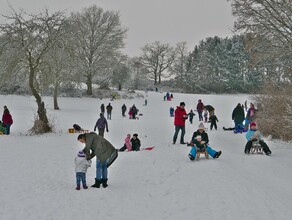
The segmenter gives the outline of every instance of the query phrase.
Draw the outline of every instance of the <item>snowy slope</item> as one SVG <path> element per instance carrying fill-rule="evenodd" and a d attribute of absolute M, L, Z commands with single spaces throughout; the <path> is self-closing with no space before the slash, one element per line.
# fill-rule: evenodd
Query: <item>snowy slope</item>
<path fill-rule="evenodd" d="M 243 95 L 204 95 L 174 94 L 174 101 L 164 102 L 162 93 L 148 92 L 148 106 L 142 106 L 144 99 L 118 100 L 111 102 L 113 109 L 112 119 L 109 123 L 109 132 L 104 135 L 116 148 L 120 148 L 127 133 L 138 133 L 143 147 L 156 146 L 152 151 L 122 152 L 115 163 L 109 169 L 109 188 L 99 189 L 75 190 L 74 156 L 84 146 L 76 140 L 78 134 L 68 134 L 67 129 L 76 123 L 92 131 L 99 114 L 99 107 L 102 102 L 106 105 L 111 101 L 87 98 L 59 98 L 60 111 L 52 111 L 52 97 L 45 98 L 49 117 L 54 121 L 57 132 L 40 136 L 25 136 L 26 131 L 31 127 L 36 108 L 35 100 L 31 97 L 11 96 L 0 96 L 0 104 L 8 106 L 14 120 L 10 136 L 0 136 L 0 186 L 0 219 L 60 220 L 97 219 L 146 220 L 151 219 L 158 220 L 167 219 L 246 220 L 286 220 L 292 217 L 292 179 L 291 146 L 285 143 L 266 140 L 273 153 L 271 157 L 263 155 L 244 155 L 243 151 L 245 143 L 244 135 L 221 130 L 223 126 L 232 126 L 231 113 L 238 102 L 242 103 L 250 97 Z M 207 160 L 203 158 L 198 161 L 191 162 L 187 157 L 190 148 L 180 144 L 172 145 L 172 137 L 174 132 L 173 119 L 169 117 L 169 106 L 175 107 L 182 101 L 186 102 L 186 110 L 194 109 L 200 97 L 205 104 L 214 105 L 219 121 L 217 131 L 208 131 L 211 147 L 223 152 L 220 158 Z M 130 120 L 121 116 L 121 107 L 124 102 L 128 107 L 135 104 L 143 115 L 139 120 Z M 187 122 L 185 140 L 189 142 L 198 125 L 198 118 L 196 114 L 193 125 Z M 94 164 L 87 172 L 88 185 L 93 184 L 95 176 Z"/>

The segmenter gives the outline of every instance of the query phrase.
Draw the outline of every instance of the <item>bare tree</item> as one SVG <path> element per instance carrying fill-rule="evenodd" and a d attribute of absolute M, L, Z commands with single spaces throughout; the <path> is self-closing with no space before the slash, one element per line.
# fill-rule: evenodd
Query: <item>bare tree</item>
<path fill-rule="evenodd" d="M 228 0 L 232 2 L 233 13 L 237 19 L 234 26 L 236 31 L 242 31 L 246 33 L 253 34 L 253 38 L 265 38 L 270 40 L 270 47 L 272 47 L 271 52 L 283 54 L 291 54 L 292 50 L 292 4 L 291 0 Z"/>
<path fill-rule="evenodd" d="M 171 73 L 166 71 L 173 63 L 175 59 L 175 50 L 168 44 L 162 44 L 158 41 L 155 42 L 151 44 L 147 44 L 142 48 L 141 63 L 148 69 L 149 77 L 154 80 L 154 84 L 159 84 L 161 83 L 161 79 L 162 77 L 167 78 L 171 76 Z"/>
<path fill-rule="evenodd" d="M 236 31 L 241 31 L 245 33 L 247 49 L 251 57 L 251 66 L 256 66 L 256 68 L 262 68 L 266 73 L 267 79 L 280 81 L 284 80 L 291 81 L 292 77 L 291 59 L 292 55 L 292 0 L 230 0 L 232 4 L 233 13 L 237 19 L 234 26 Z"/>
<path fill-rule="evenodd" d="M 69 56 L 68 50 L 66 48 L 66 41 L 60 41 L 56 45 L 49 50 L 44 60 L 41 71 L 44 73 L 41 78 L 47 87 L 52 85 L 53 89 L 53 104 L 55 110 L 59 110 L 58 99 L 59 92 L 61 85 L 70 81 L 75 81 L 73 76 L 74 72 L 74 67 L 75 67 L 73 59 Z"/>
<path fill-rule="evenodd" d="M 71 24 L 72 44 L 74 47 L 74 54 L 80 67 L 80 69 L 85 78 L 85 82 L 87 86 L 87 94 L 92 96 L 92 87 L 93 77 L 100 73 L 104 73 L 103 69 L 107 69 L 111 63 L 111 59 L 116 56 L 116 52 L 124 46 L 124 41 L 127 30 L 121 26 L 119 13 L 111 11 L 105 11 L 101 8 L 92 5 L 91 7 L 84 9 L 82 13 L 73 13 L 70 20 Z"/>
<path fill-rule="evenodd" d="M 40 95 L 38 79 L 42 73 L 40 70 L 44 58 L 48 51 L 59 39 L 62 32 L 61 30 L 65 19 L 63 13 L 59 12 L 49 14 L 48 10 L 45 10 L 41 13 L 33 15 L 34 14 L 28 14 L 22 11 L 18 12 L 12 10 L 11 15 L 3 16 L 7 19 L 7 23 L 0 25 L 0 31 L 5 37 L 6 42 L 5 47 L 8 50 L 13 51 L 12 56 L 15 55 L 19 58 L 16 63 L 26 70 L 27 70 L 29 77 L 29 86 L 32 93 L 36 100 L 38 108 L 37 112 L 38 116 L 32 129 L 31 132 L 36 134 L 50 132 L 52 129 L 49 123 L 46 112 L 45 105 Z M 11 66 L 13 69 L 16 65 Z"/>
<path fill-rule="evenodd" d="M 126 81 L 130 79 L 130 72 L 129 61 L 128 57 L 124 55 L 120 55 L 116 61 L 114 66 L 113 69 L 112 85 L 117 85 L 119 90 L 121 90 L 123 85 L 127 82 Z"/>
<path fill-rule="evenodd" d="M 186 76 L 187 68 L 187 64 L 189 56 L 189 53 L 187 47 L 187 43 L 185 42 L 178 42 L 175 49 L 176 53 L 176 57 L 170 71 L 178 78 L 180 88 L 183 88 L 184 82 Z"/>

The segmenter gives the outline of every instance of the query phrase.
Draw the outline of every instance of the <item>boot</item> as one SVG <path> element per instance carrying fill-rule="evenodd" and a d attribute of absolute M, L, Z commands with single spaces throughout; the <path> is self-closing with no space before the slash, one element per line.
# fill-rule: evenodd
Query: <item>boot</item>
<path fill-rule="evenodd" d="M 90 187 L 99 188 L 100 188 L 101 180 L 99 180 L 95 178 L 95 184 Z"/>
<path fill-rule="evenodd" d="M 80 190 L 80 185 L 77 185 L 76 190 Z"/>
<path fill-rule="evenodd" d="M 108 186 L 107 181 L 109 179 L 101 179 L 102 184 L 103 188 L 106 188 Z"/>

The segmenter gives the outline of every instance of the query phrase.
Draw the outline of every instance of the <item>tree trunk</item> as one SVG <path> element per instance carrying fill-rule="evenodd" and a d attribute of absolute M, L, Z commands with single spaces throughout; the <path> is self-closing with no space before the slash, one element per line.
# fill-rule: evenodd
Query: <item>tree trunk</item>
<path fill-rule="evenodd" d="M 54 91 L 53 100 L 54 106 L 54 110 L 59 110 L 57 96 L 58 98 L 58 86 L 59 85 L 55 84 Z"/>
<path fill-rule="evenodd" d="M 88 77 L 87 75 L 87 84 L 86 82 L 87 86 L 87 95 L 92 95 L 92 79 L 90 74 Z"/>
<path fill-rule="evenodd" d="M 34 69 L 31 64 L 30 66 L 29 85 L 32 93 L 35 98 L 36 98 L 36 102 L 38 107 L 37 114 L 38 112 L 38 119 L 36 120 L 34 125 L 32 129 L 31 130 L 32 133 L 38 134 L 50 132 L 52 131 L 52 129 L 49 125 L 49 122 L 46 113 L 45 105 L 41 98 L 41 97 L 37 91 L 34 86 L 34 83 L 35 69 Z"/>

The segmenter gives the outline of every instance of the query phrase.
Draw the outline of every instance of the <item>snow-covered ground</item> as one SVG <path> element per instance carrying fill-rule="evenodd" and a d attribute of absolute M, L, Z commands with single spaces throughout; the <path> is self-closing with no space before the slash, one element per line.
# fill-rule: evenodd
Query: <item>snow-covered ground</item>
<path fill-rule="evenodd" d="M 48 114 L 55 124 L 55 133 L 38 136 L 25 136 L 26 131 L 30 128 L 37 108 L 33 97 L 9 96 L 0 96 L 0 106 L 7 105 L 14 119 L 10 136 L 0 136 L 0 219 L 7 220 L 61 220 L 97 219 L 132 220 L 176 220 L 180 219 L 227 220 L 286 220 L 292 217 L 292 147 L 286 143 L 266 140 L 272 152 L 272 156 L 258 155 L 245 155 L 243 151 L 246 140 L 243 134 L 235 134 L 229 131 L 223 131 L 222 126 L 229 127 L 233 125 L 231 118 L 231 112 L 238 102 L 242 103 L 249 97 L 244 95 L 206 95 L 174 94 L 174 101 L 163 101 L 163 93 L 148 92 L 148 106 L 143 106 L 144 99 L 118 100 L 111 102 L 113 109 L 112 119 L 109 123 L 109 132 L 104 135 L 116 148 L 120 148 L 127 133 L 138 133 L 143 147 L 156 146 L 152 151 L 128 152 L 121 152 L 117 160 L 109 169 L 109 188 L 91 189 L 75 191 L 74 157 L 84 146 L 76 140 L 78 134 L 70 134 L 66 131 L 76 123 L 87 129 L 92 130 L 99 115 L 101 102 L 106 105 L 111 101 L 88 98 L 59 98 L 60 111 L 54 111 L 51 97 L 45 97 Z M 191 148 L 181 144 L 172 145 L 172 139 L 174 132 L 173 118 L 169 117 L 169 106 L 176 107 L 181 101 L 185 101 L 187 111 L 194 109 L 200 97 L 205 104 L 211 104 L 216 108 L 219 130 L 208 131 L 211 146 L 215 149 L 223 152 L 220 158 L 207 160 L 203 158 L 198 161 L 190 161 L 187 156 Z M 121 116 L 121 107 L 124 102 L 128 107 L 135 104 L 143 115 L 139 120 L 130 120 Z M 189 142 L 198 125 L 198 118 L 196 114 L 193 125 L 187 122 L 185 140 Z M 92 167 L 88 169 L 87 176 L 88 185 L 93 185 L 95 176 L 95 158 Z"/>

